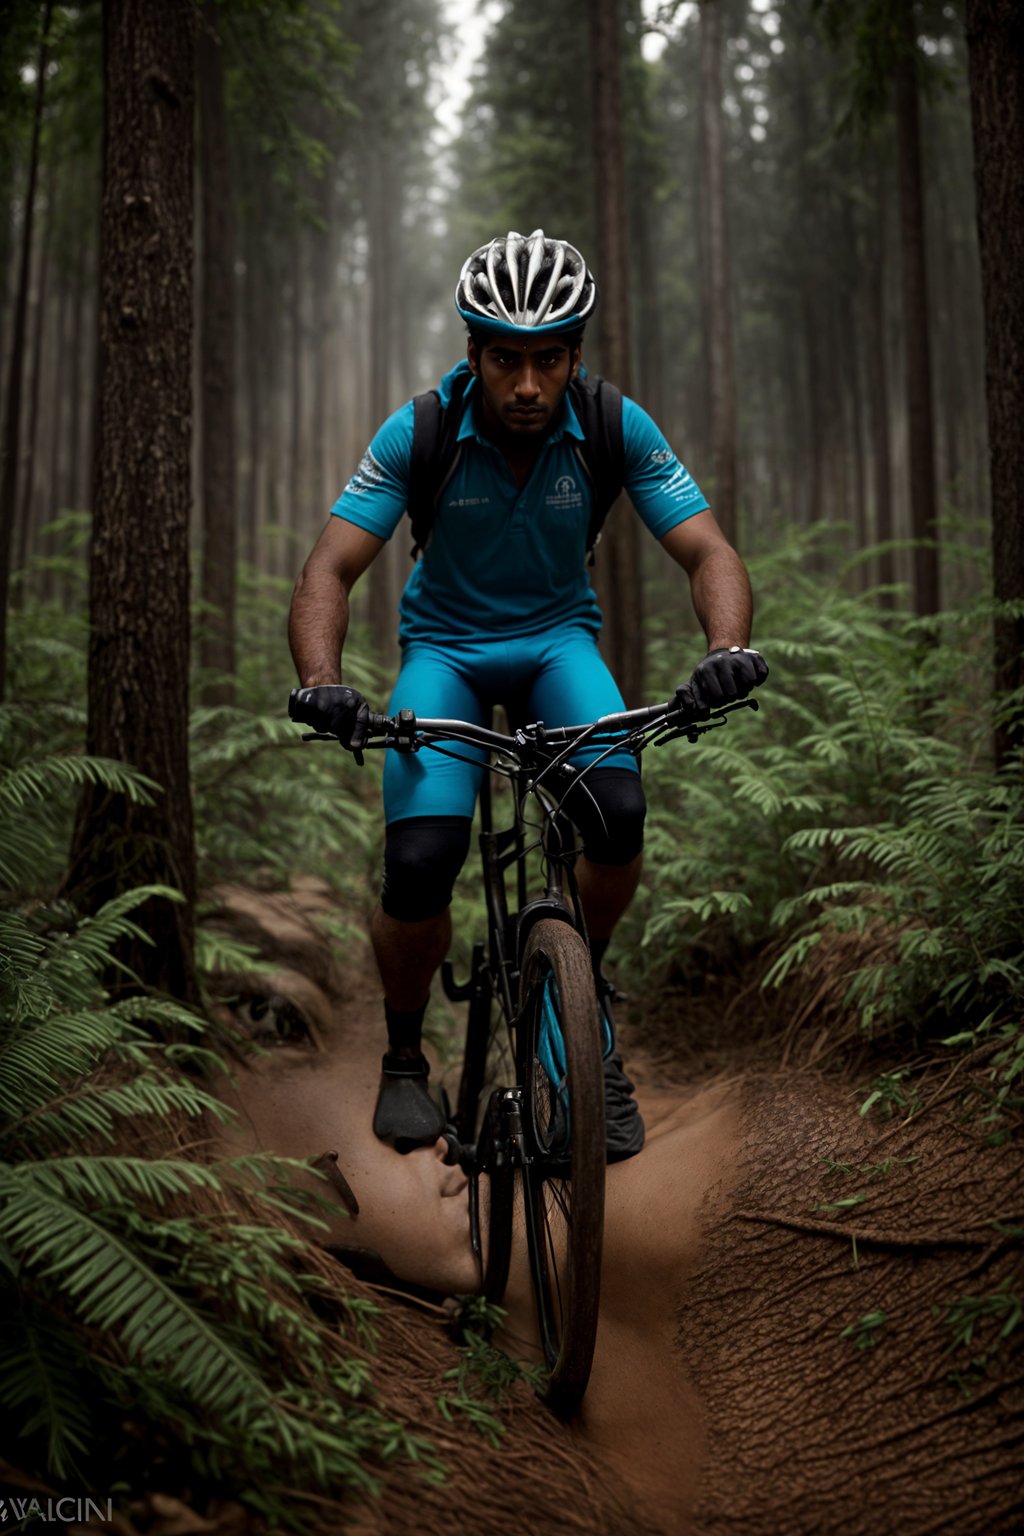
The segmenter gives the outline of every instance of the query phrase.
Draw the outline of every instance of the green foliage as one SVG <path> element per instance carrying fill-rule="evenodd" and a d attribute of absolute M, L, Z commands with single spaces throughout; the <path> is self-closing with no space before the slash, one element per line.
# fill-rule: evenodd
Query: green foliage
<path fill-rule="evenodd" d="M 274 1523 L 300 1524 L 303 1512 L 285 1490 L 336 1500 L 346 1489 L 375 1490 L 374 1468 L 400 1457 L 434 1479 L 442 1471 L 428 1444 L 375 1405 L 366 1349 L 372 1341 L 372 1315 L 362 1303 L 327 1327 L 312 1308 L 326 1299 L 295 1224 L 308 1233 L 317 1225 L 316 1202 L 281 1182 L 302 1165 L 257 1156 L 212 1163 L 117 1149 L 169 1140 L 174 1124 L 193 1125 L 191 1140 L 228 1112 L 180 1068 L 204 1061 L 201 1022 L 174 1004 L 143 998 L 107 1003 L 102 986 L 118 939 L 135 930 L 131 913 L 153 892 L 140 889 L 81 921 L 63 906 L 0 911 L 0 1371 L 0 1416 L 21 1439 L 17 1456 L 48 1478 L 111 1481 L 104 1458 L 125 1410 L 148 1417 L 189 1451 L 194 1471 L 243 1498 Z M 152 1030 L 188 1025 L 192 1042 L 164 1045 Z"/>
<path fill-rule="evenodd" d="M 859 1350 L 873 1348 L 877 1344 L 880 1332 L 887 1322 L 887 1314 L 880 1310 L 865 1315 L 841 1331 L 840 1337 L 848 1339 Z"/>
<path fill-rule="evenodd" d="M 960 1297 L 948 1307 L 942 1320 L 950 1335 L 946 1350 L 947 1355 L 960 1350 L 970 1352 L 968 1365 L 951 1373 L 950 1379 L 968 1398 L 982 1384 L 990 1366 L 1003 1350 L 1024 1319 L 1024 1299 L 1017 1288 L 1019 1277 L 1012 1274 L 995 1290 L 984 1295 Z"/>
<path fill-rule="evenodd" d="M 850 596 L 823 575 L 813 543 L 798 540 L 769 560 L 752 562 L 755 585 L 766 594 L 757 635 L 772 668 L 757 717 L 737 715 L 691 750 L 679 743 L 648 753 L 644 764 L 650 804 L 648 854 L 658 888 L 643 899 L 643 953 L 649 970 L 667 963 L 692 974 L 729 967 L 743 953 L 773 942 L 779 947 L 767 984 L 779 985 L 844 943 L 839 997 L 865 1030 L 911 1043 L 955 1026 L 961 1046 L 999 1037 L 998 1090 L 1005 1101 L 1024 1066 L 1018 1029 L 1024 1006 L 1020 935 L 1024 925 L 1024 784 L 1018 770 L 996 774 L 988 760 L 989 720 L 978 708 L 973 677 L 988 665 L 989 613 L 981 604 L 941 616 L 936 641 L 909 617 L 879 608 L 872 596 Z M 908 1102 L 897 1071 L 874 1087 L 865 1106 Z M 676 679 L 665 667 L 659 692 Z"/>
<path fill-rule="evenodd" d="M 377 1317 L 371 1304 L 327 1288 L 304 1240 L 318 1229 L 317 1202 L 284 1182 L 304 1165 L 253 1156 L 214 1163 L 162 1153 L 175 1139 L 202 1144 L 228 1113 L 199 1080 L 224 1068 L 203 1042 L 203 1023 L 171 1000 L 140 996 L 111 1003 L 104 989 L 119 939 L 140 933 L 134 912 L 155 890 L 129 892 L 86 919 L 56 896 L 77 790 L 94 781 L 143 797 L 154 789 L 130 770 L 80 755 L 83 628 L 29 601 L 18 615 L 13 637 L 18 697 L 0 712 L 0 862 L 18 881 L 10 904 L 0 907 L 0 1373 L 0 1411 L 18 1462 L 51 1479 L 109 1486 L 114 1473 L 105 1460 L 125 1413 L 159 1428 L 183 1459 L 182 1478 L 233 1491 L 275 1526 L 302 1524 L 317 1502 L 376 1490 L 380 1468 L 398 1459 L 421 1477 L 437 1482 L 444 1472 L 429 1445 L 376 1401 L 370 1363 Z M 290 678 L 283 652 L 284 594 L 260 590 L 242 610 L 253 637 L 244 655 L 253 710 L 196 711 L 192 752 L 204 868 L 214 877 L 322 872 L 342 894 L 360 889 L 376 828 L 374 768 L 360 773 L 347 755 L 305 745 L 283 715 Z M 248 950 L 212 932 L 200 935 L 200 956 L 210 969 L 254 970 Z M 499 1432 L 488 1408 L 461 1382 L 447 1397 L 489 1436 Z M 355 650 L 356 675 L 375 687 Z"/>
<path fill-rule="evenodd" d="M 504 1310 L 478 1295 L 461 1298 L 455 1317 L 461 1342 L 459 1361 L 445 1373 L 445 1380 L 455 1385 L 438 1397 L 438 1406 L 444 1418 L 451 1421 L 457 1413 L 496 1446 L 500 1441 L 502 1425 L 494 1410 L 506 1401 L 512 1388 L 524 1382 L 540 1392 L 545 1374 L 543 1367 L 530 1367 L 514 1361 L 491 1343 L 492 1334 L 502 1325 Z"/>
<path fill-rule="evenodd" d="M 845 122 L 866 129 L 876 124 L 890 106 L 894 70 L 907 57 L 908 46 L 904 31 L 904 19 L 910 12 L 909 29 L 913 44 L 914 62 L 921 84 L 930 89 L 950 80 L 949 59 L 932 53 L 922 53 L 916 45 L 917 34 L 925 31 L 931 39 L 943 38 L 960 25 L 958 16 L 946 0 L 814 0 L 814 9 L 821 17 L 829 42 L 844 53 L 847 68 Z"/>
<path fill-rule="evenodd" d="M 88 758 L 63 751 L 40 751 L 40 741 L 74 739 L 80 726 L 79 713 L 63 704 L 45 704 L 37 697 L 31 704 L 18 702 L 0 705 L 0 886 L 42 892 L 54 886 L 62 871 L 77 793 L 87 784 L 98 784 L 146 804 L 156 786 L 123 763 L 96 757 Z M 64 647 L 56 640 L 46 658 L 60 664 Z M 19 646 L 20 655 L 31 647 Z"/>
<path fill-rule="evenodd" d="M 342 120 L 351 113 L 351 75 L 356 50 L 340 24 L 337 8 L 304 4 L 297 0 L 231 0 L 231 4 L 220 2 L 215 11 L 216 33 L 225 53 L 228 88 L 228 110 L 239 158 L 255 158 L 263 189 L 262 210 L 265 218 L 268 178 L 273 190 L 269 207 L 280 215 L 297 208 L 308 219 L 318 218 L 316 202 L 308 196 L 308 178 L 322 177 L 332 157 L 327 138 L 340 134 Z"/>

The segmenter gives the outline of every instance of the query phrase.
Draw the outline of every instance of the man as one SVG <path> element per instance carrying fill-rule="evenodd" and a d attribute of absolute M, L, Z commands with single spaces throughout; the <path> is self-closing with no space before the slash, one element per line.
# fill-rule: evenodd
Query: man
<path fill-rule="evenodd" d="M 539 231 L 493 240 L 467 258 L 456 291 L 456 307 L 468 326 L 467 359 L 440 383 L 443 406 L 464 387 L 453 465 L 439 495 L 430 536 L 400 600 L 402 666 L 388 710 L 410 707 L 420 716 L 487 720 L 492 702 L 514 698 L 550 726 L 585 721 L 626 707 L 596 645 L 601 619 L 585 568 L 593 491 L 576 453 L 585 435 L 567 393 L 580 372 L 582 333 L 598 302 L 596 284 L 578 250 Z M 429 1096 L 420 1033 L 431 981 L 449 946 L 451 889 L 468 851 L 480 768 L 439 755 L 389 753 L 384 776 L 386 839 L 383 888 L 370 930 L 384 989 L 388 1045 L 374 1120 L 376 1134 L 403 1149 L 435 1139 L 442 1113 Z M 401 521 L 410 499 L 414 409 L 411 401 L 382 425 L 330 517 L 296 584 L 288 633 L 301 687 L 293 692 L 290 714 L 357 749 L 365 739 L 367 705 L 359 693 L 342 684 L 340 658 L 347 629 L 349 592 Z M 646 526 L 685 571 L 709 648 L 688 684 L 704 709 L 745 695 L 768 674 L 761 656 L 748 648 L 752 607 L 748 577 L 698 489 L 650 418 L 633 401 L 622 400 L 623 483 Z M 577 872 L 600 991 L 602 955 L 639 882 L 645 804 L 636 761 L 624 752 L 606 760 L 588 776 L 589 802 L 571 808 L 584 843 Z M 620 1057 L 614 1048 L 605 1061 L 610 1161 L 631 1156 L 643 1146 L 644 1129 Z"/>

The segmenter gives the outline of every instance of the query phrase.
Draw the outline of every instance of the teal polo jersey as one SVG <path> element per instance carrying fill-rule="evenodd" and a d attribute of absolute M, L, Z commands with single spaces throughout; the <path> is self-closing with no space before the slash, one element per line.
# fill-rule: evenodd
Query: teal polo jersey
<path fill-rule="evenodd" d="M 456 467 L 443 490 L 428 545 L 413 568 L 400 601 L 401 643 L 521 637 L 568 625 L 599 633 L 602 621 L 585 563 L 591 501 L 589 480 L 573 448 L 585 435 L 567 398 L 556 427 L 547 437 L 525 486 L 519 488 L 500 450 L 479 431 L 474 410 L 479 385 L 474 378 L 467 387 L 458 439 L 461 451 Z M 658 539 L 682 521 L 709 506 L 651 418 L 632 400 L 623 398 L 624 487 L 650 533 Z M 409 402 L 384 421 L 331 513 L 385 540 L 395 532 L 406 511 L 413 432 L 413 403 Z M 468 366 L 464 361 L 440 382 L 441 402 L 448 404 L 453 376 Z"/>

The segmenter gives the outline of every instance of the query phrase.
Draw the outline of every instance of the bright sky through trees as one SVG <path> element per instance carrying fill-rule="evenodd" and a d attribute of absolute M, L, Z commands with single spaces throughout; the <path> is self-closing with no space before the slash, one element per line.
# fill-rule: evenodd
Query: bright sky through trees
<path fill-rule="evenodd" d="M 436 115 L 444 142 L 450 142 L 457 133 L 460 115 L 471 88 L 472 72 L 480 56 L 488 28 L 501 12 L 500 0 L 442 0 L 445 17 L 452 29 L 437 92 Z M 666 37 L 661 33 L 654 31 L 645 34 L 642 43 L 643 56 L 652 62 L 659 58 L 666 45 Z M 664 9 L 663 0 L 642 0 L 642 9 L 646 20 L 653 25 Z M 673 29 L 687 22 L 694 8 L 691 2 L 680 7 L 672 21 Z M 774 0 L 751 0 L 754 11 L 767 11 L 773 8 Z"/>

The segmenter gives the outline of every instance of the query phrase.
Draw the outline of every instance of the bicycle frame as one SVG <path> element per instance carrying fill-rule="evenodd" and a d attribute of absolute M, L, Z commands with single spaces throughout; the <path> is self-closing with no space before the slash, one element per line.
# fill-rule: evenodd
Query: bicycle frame
<path fill-rule="evenodd" d="M 574 842 L 569 821 L 560 808 L 530 788 L 526 771 L 518 765 L 510 774 L 514 801 L 513 825 L 496 831 L 493 816 L 493 800 L 490 773 L 485 774 L 480 796 L 481 816 L 480 844 L 489 935 L 491 973 L 502 1010 L 510 1029 L 519 1010 L 519 963 L 531 925 L 542 916 L 557 916 L 572 922 L 586 939 L 586 927 L 573 867 Z M 530 900 L 529 889 L 527 823 L 524 811 L 527 800 L 535 793 L 542 806 L 541 850 L 545 870 L 544 895 Z M 509 869 L 515 867 L 515 908 L 510 912 L 507 881 Z"/>
<path fill-rule="evenodd" d="M 458 746 L 489 752 L 482 785 L 480 846 L 488 927 L 488 946 L 474 944 L 469 981 L 457 984 L 448 961 L 441 972 L 449 999 L 470 1002 L 463 1065 L 449 1159 L 460 1161 L 469 1173 L 471 1238 L 486 1299 L 501 1302 L 508 1280 L 516 1200 L 522 1212 L 539 1335 L 550 1373 L 544 1400 L 565 1417 L 577 1410 L 589 1378 L 597 1329 L 605 1164 L 605 1100 L 599 1040 L 600 1012 L 593 981 L 585 919 L 573 868 L 579 848 L 570 819 L 560 807 L 567 791 L 613 753 L 640 751 L 685 735 L 691 740 L 722 723 L 730 709 L 758 706 L 754 700 L 737 701 L 700 720 L 679 700 L 606 717 L 587 725 L 545 729 L 541 723 L 505 735 L 466 721 L 416 719 L 412 711 L 370 716 L 367 745 L 408 752 L 431 748 L 459 758 Z M 498 998 L 515 1064 L 510 1085 L 491 1091 L 479 1137 L 475 1129 L 486 1080 L 492 1005 Z M 510 779 L 513 799 L 512 825 L 496 830 L 491 776 L 495 771 Z M 565 1055 L 553 1073 L 541 1041 L 551 1010 Z M 482 1254 L 478 1175 L 490 1177 L 490 1209 L 486 1266 Z M 544 893 L 530 899 L 528 862 L 539 851 Z M 583 748 L 598 750 L 579 768 L 568 761 Z M 539 817 L 535 836 L 531 804 Z"/>

